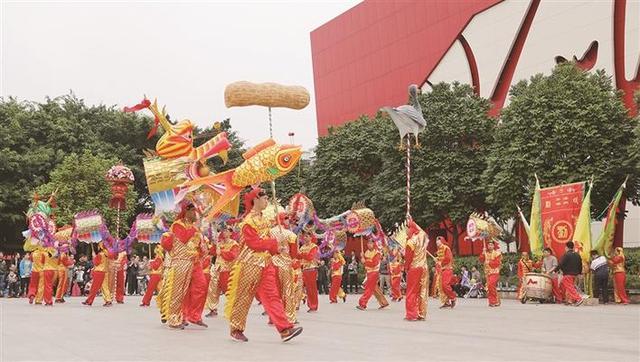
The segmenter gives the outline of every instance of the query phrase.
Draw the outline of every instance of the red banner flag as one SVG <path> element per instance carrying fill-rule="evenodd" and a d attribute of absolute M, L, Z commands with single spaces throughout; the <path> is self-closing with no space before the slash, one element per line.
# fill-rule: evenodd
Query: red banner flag
<path fill-rule="evenodd" d="M 540 190 L 541 202 L 541 216 L 543 228 L 544 245 L 551 248 L 554 255 L 558 258 L 564 255 L 566 248 L 565 244 L 573 238 L 575 227 L 580 211 L 582 203 L 584 191 L 584 182 L 570 184 L 557 186 L 546 188 Z"/>

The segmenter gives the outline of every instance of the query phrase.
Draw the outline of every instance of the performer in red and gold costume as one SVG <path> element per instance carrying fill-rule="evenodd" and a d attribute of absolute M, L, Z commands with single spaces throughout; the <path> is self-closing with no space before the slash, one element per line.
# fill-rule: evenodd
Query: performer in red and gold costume
<path fill-rule="evenodd" d="M 202 321 L 202 314 L 204 309 L 208 288 L 208 282 L 204 270 L 210 267 L 211 260 L 209 254 L 209 247 L 202 237 L 196 247 L 196 254 L 193 260 L 191 278 L 188 291 L 185 295 L 183 303 L 183 317 L 186 322 L 205 327 L 209 326 Z M 207 269 L 207 274 L 210 272 Z"/>
<path fill-rule="evenodd" d="M 624 253 L 622 247 L 615 247 L 615 255 L 610 259 L 610 263 L 613 275 L 614 293 L 614 298 L 616 303 L 629 304 L 629 299 L 627 295 L 625 287 L 626 285 L 625 258 Z"/>
<path fill-rule="evenodd" d="M 216 257 L 215 263 L 211 271 L 211 279 L 208 290 L 206 301 L 206 307 L 209 311 L 207 317 L 218 316 L 218 307 L 220 295 L 226 293 L 228 288 L 228 284 L 229 274 L 234 263 L 240 251 L 240 246 L 232 237 L 232 228 L 226 225 L 220 233 L 217 243 L 210 249 Z"/>
<path fill-rule="evenodd" d="M 364 310 L 367 308 L 367 304 L 372 295 L 375 297 L 379 304 L 379 309 L 382 309 L 388 306 L 389 304 L 379 286 L 379 273 L 381 258 L 382 257 L 381 253 L 376 246 L 374 240 L 368 240 L 366 252 L 361 253 L 361 259 L 365 267 L 366 275 L 366 280 L 364 293 L 359 300 L 358 306 L 355 307 L 360 310 Z"/>
<path fill-rule="evenodd" d="M 306 291 L 308 310 L 308 312 L 315 312 L 318 308 L 318 293 L 317 282 L 318 272 L 317 272 L 319 264 L 318 259 L 319 250 L 315 241 L 312 229 L 304 229 L 301 235 L 304 244 L 299 249 L 299 255 L 302 265 L 304 286 Z"/>
<path fill-rule="evenodd" d="M 64 296 L 68 288 L 68 268 L 75 263 L 74 262 L 73 257 L 71 257 L 65 253 L 61 253 L 58 259 L 57 280 L 57 285 L 55 299 L 55 303 L 65 303 Z"/>
<path fill-rule="evenodd" d="M 231 337 L 236 340 L 244 342 L 248 341 L 244 333 L 248 312 L 258 290 L 260 294 L 259 298 L 270 319 L 280 334 L 282 340 L 287 341 L 302 333 L 302 327 L 295 327 L 287 318 L 277 285 L 277 271 L 271 260 L 271 255 L 278 254 L 278 241 L 270 237 L 271 224 L 262 216 L 262 211 L 267 207 L 268 197 L 264 190 L 256 188 L 244 195 L 245 210 L 250 210 L 240 224 L 241 235 L 240 240 L 242 247 L 237 260 L 232 269 L 229 279 L 229 287 L 225 309 L 225 316 L 230 322 Z"/>
<path fill-rule="evenodd" d="M 58 268 L 59 261 L 57 251 L 52 247 L 45 249 L 43 254 L 44 258 L 43 272 L 42 273 L 44 280 L 44 286 L 43 299 L 46 306 L 53 306 L 53 287 L 56 280 Z"/>
<path fill-rule="evenodd" d="M 402 296 L 401 285 L 402 277 L 404 266 L 401 256 L 398 250 L 394 248 L 391 251 L 392 260 L 389 264 L 390 271 L 391 285 L 391 290 L 392 300 L 398 302 L 402 300 Z"/>
<path fill-rule="evenodd" d="M 109 257 L 109 252 L 104 247 L 102 243 L 99 243 L 99 252 L 93 258 L 93 263 L 94 267 L 91 271 L 92 282 L 87 299 L 81 303 L 85 305 L 91 306 L 99 290 L 102 289 L 103 297 L 105 301 L 105 306 L 110 305 L 110 296 L 105 294 L 105 292 L 109 295 L 109 290 L 104 288 L 103 287 L 108 270 L 109 265 L 108 261 Z"/>
<path fill-rule="evenodd" d="M 116 292 L 116 288 L 117 266 L 116 262 L 118 258 L 118 254 L 114 252 L 110 251 L 106 259 L 106 271 L 104 280 L 101 287 L 101 292 L 106 303 L 102 306 L 111 307 Z"/>
<path fill-rule="evenodd" d="M 517 265 L 518 286 L 517 291 L 517 299 L 522 299 L 524 292 L 524 277 L 526 273 L 533 272 L 534 265 L 533 261 L 529 257 L 528 252 L 522 252 L 521 257 Z"/>
<path fill-rule="evenodd" d="M 405 303 L 405 319 L 409 321 L 422 321 L 426 319 L 427 311 L 427 291 L 429 283 L 429 278 L 427 256 L 428 235 L 411 219 L 408 224 L 407 239 L 405 250 L 405 265 L 407 272 L 406 302 Z"/>
<path fill-rule="evenodd" d="M 346 263 L 345 259 L 340 251 L 335 251 L 332 258 L 331 263 L 331 284 L 330 291 L 329 295 L 330 303 L 337 303 L 337 299 L 340 298 L 346 303 L 346 294 L 341 286 L 342 284 L 343 270 Z"/>
<path fill-rule="evenodd" d="M 278 289 L 282 300 L 285 313 L 289 322 L 295 324 L 297 323 L 297 317 L 298 297 L 296 294 L 296 286 L 294 276 L 294 270 L 292 265 L 296 256 L 298 256 L 297 236 L 290 229 L 289 219 L 286 213 L 280 211 L 276 218 L 275 226 L 271 230 L 271 236 L 277 240 L 278 244 L 278 254 L 272 256 L 272 262 L 277 270 L 277 279 Z"/>
<path fill-rule="evenodd" d="M 32 267 L 32 272 L 30 280 L 28 289 L 28 293 L 29 303 L 32 304 L 36 298 L 38 294 L 39 289 L 43 289 L 44 281 L 42 274 L 44 263 L 44 250 L 39 247 L 31 253 Z M 41 296 L 39 299 L 41 300 Z"/>
<path fill-rule="evenodd" d="M 115 274 L 115 299 L 118 304 L 124 304 L 125 284 L 125 271 L 127 263 L 127 254 L 124 250 L 118 254 L 114 264 Z"/>
<path fill-rule="evenodd" d="M 452 287 L 453 283 L 452 279 L 453 277 L 453 256 L 450 249 L 444 242 L 444 238 L 440 236 L 436 238 L 436 244 L 438 248 L 437 253 L 437 258 L 436 267 L 439 271 L 440 275 L 438 289 L 438 293 L 441 303 L 441 308 L 454 308 L 456 301 L 456 293 L 454 292 Z"/>
<path fill-rule="evenodd" d="M 169 230 L 161 237 L 161 245 L 168 254 L 170 261 L 166 268 L 163 283 L 163 287 L 157 299 L 160 310 L 162 323 L 166 322 L 169 327 L 175 329 L 184 329 L 183 318 L 183 303 L 191 282 L 194 259 L 198 254 L 199 247 L 202 239 L 202 235 L 194 224 L 196 220 L 195 206 L 186 198 L 181 205 L 181 210 Z"/>
<path fill-rule="evenodd" d="M 490 308 L 491 307 L 496 307 L 500 305 L 500 299 L 497 290 L 497 286 L 500 276 L 500 272 L 502 257 L 500 251 L 496 249 L 495 243 L 492 241 L 486 242 L 486 250 L 483 245 L 483 251 L 479 258 L 480 262 L 484 263 L 484 267 L 487 284 L 487 295 Z"/>
<path fill-rule="evenodd" d="M 149 262 L 149 277 L 150 277 L 148 285 L 140 306 L 149 306 L 151 299 L 155 290 L 159 296 L 162 286 L 162 280 L 164 259 L 163 258 L 164 251 L 161 245 L 157 245 L 154 250 L 155 258 Z"/>

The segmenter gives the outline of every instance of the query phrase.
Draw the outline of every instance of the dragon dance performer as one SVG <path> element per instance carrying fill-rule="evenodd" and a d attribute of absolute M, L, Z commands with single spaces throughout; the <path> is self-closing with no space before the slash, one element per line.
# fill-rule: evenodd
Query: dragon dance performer
<path fill-rule="evenodd" d="M 401 284 L 404 265 L 401 259 L 401 256 L 398 250 L 394 248 L 391 252 L 393 258 L 389 265 L 391 277 L 391 290 L 392 300 L 397 302 L 401 301 L 403 297 L 401 289 Z"/>
<path fill-rule="evenodd" d="M 422 321 L 426 319 L 427 311 L 427 291 L 429 283 L 429 277 L 427 255 L 428 236 L 414 221 L 410 220 L 408 225 L 407 240 L 405 251 L 405 265 L 407 272 L 407 283 L 405 309 L 405 319 L 409 321 Z"/>
<path fill-rule="evenodd" d="M 267 207 L 268 197 L 264 190 L 256 188 L 244 195 L 245 210 L 250 210 L 240 224 L 241 233 L 240 238 L 242 248 L 237 260 L 232 269 L 229 279 L 229 287 L 225 309 L 225 316 L 230 322 L 231 337 L 235 340 L 246 342 L 248 340 L 244 334 L 247 316 L 252 302 L 258 289 L 260 293 L 260 300 L 271 321 L 280 333 L 281 339 L 287 341 L 302 333 L 302 327 L 296 327 L 287 319 L 277 286 L 277 271 L 271 260 L 271 255 L 278 254 L 278 242 L 269 236 L 271 228 L 268 221 L 262 216 L 262 211 Z"/>
<path fill-rule="evenodd" d="M 44 251 L 42 248 L 38 248 L 32 252 L 31 256 L 33 265 L 32 266 L 32 272 L 31 277 L 28 288 L 28 293 L 29 303 L 32 305 L 39 293 L 40 295 L 39 299 L 41 302 L 42 294 L 38 291 L 43 289 L 43 285 L 44 279 L 42 275 L 42 272 L 44 264 Z M 40 302 L 35 303 L 40 305 Z"/>
<path fill-rule="evenodd" d="M 202 321 L 202 315 L 204 308 L 207 295 L 208 286 L 208 282 L 206 274 L 209 274 L 209 269 L 211 261 L 209 254 L 209 247 L 203 238 L 197 248 L 197 254 L 194 258 L 189 288 L 184 298 L 183 305 L 183 315 L 185 322 L 192 323 L 206 328 L 209 326 Z"/>
<path fill-rule="evenodd" d="M 117 258 L 113 264 L 115 271 L 114 270 L 115 286 L 115 299 L 118 304 L 124 304 L 125 284 L 125 271 L 127 263 L 127 252 L 123 251 L 117 254 Z"/>
<path fill-rule="evenodd" d="M 206 307 L 209 311 L 207 317 L 218 316 L 218 307 L 220 295 L 226 293 L 228 288 L 228 284 L 229 274 L 234 263 L 239 253 L 240 249 L 239 245 L 232 237 L 232 229 L 226 226 L 220 233 L 219 239 L 216 245 L 212 246 L 211 250 L 216 258 L 214 266 L 210 272 L 211 276 L 206 301 Z"/>
<path fill-rule="evenodd" d="M 105 278 L 108 272 L 109 264 L 109 254 L 102 242 L 97 245 L 99 245 L 99 251 L 93 258 L 93 264 L 94 266 L 91 272 L 92 282 L 87 299 L 81 303 L 90 306 L 91 306 L 99 290 L 102 289 L 103 297 L 105 302 L 104 306 L 108 306 L 111 305 L 110 298 L 110 293 L 108 288 L 104 288 Z"/>
<path fill-rule="evenodd" d="M 528 252 L 522 252 L 520 260 L 518 262 L 517 267 L 518 285 L 516 295 L 517 293 L 517 299 L 522 299 L 525 291 L 524 280 L 525 273 L 529 273 L 533 271 L 534 265 L 533 261 L 529 257 Z"/>
<path fill-rule="evenodd" d="M 438 248 L 437 253 L 437 260 L 436 267 L 439 271 L 438 295 L 441 302 L 441 308 L 454 308 L 456 301 L 456 294 L 453 290 L 452 286 L 453 270 L 453 258 L 451 250 L 444 242 L 444 238 L 440 236 L 436 238 L 436 244 Z"/>
<path fill-rule="evenodd" d="M 479 258 L 480 262 L 484 263 L 484 267 L 487 284 L 487 295 L 490 308 L 500 306 L 500 298 L 497 292 L 497 286 L 500 276 L 500 271 L 502 259 L 502 255 L 500 251 L 495 249 L 495 244 L 492 240 L 486 243 L 486 250 L 483 244 L 483 251 Z"/>
<path fill-rule="evenodd" d="M 365 267 L 366 273 L 366 281 L 364 293 L 363 293 L 356 308 L 360 310 L 366 310 L 368 302 L 372 295 L 375 297 L 379 304 L 379 309 L 383 309 L 389 305 L 380 288 L 378 283 L 381 255 L 373 240 L 369 239 L 367 243 L 367 251 L 361 254 L 361 259 Z"/>
<path fill-rule="evenodd" d="M 59 261 L 57 251 L 52 247 L 45 249 L 43 255 L 44 259 L 42 275 L 43 276 L 44 284 L 43 299 L 46 306 L 53 306 L 53 289 L 57 274 Z"/>
<path fill-rule="evenodd" d="M 276 219 L 276 224 L 271 230 L 271 236 L 277 240 L 278 244 L 278 254 L 272 256 L 272 262 L 277 270 L 277 279 L 278 289 L 282 300 L 285 313 L 288 321 L 293 324 L 297 324 L 297 312 L 298 302 L 296 292 L 296 285 L 294 279 L 294 270 L 292 266 L 294 259 L 298 254 L 297 237 L 293 232 L 289 230 L 290 225 L 288 216 L 283 212 L 279 212 Z"/>
<path fill-rule="evenodd" d="M 294 294 L 296 309 L 298 312 L 300 305 L 300 303 L 307 299 L 304 293 L 304 284 L 302 274 L 302 265 L 300 259 L 296 257 L 294 257 L 291 265 L 293 272 Z"/>
<path fill-rule="evenodd" d="M 61 253 L 61 254 L 58 260 L 59 262 L 57 272 L 57 279 L 58 281 L 56 290 L 55 301 L 57 303 L 65 303 L 64 296 L 68 288 L 68 268 L 74 264 L 74 259 L 65 253 Z"/>
<path fill-rule="evenodd" d="M 342 285 L 343 269 L 346 262 L 340 251 L 335 251 L 332 258 L 331 263 L 331 284 L 330 291 L 329 295 L 330 303 L 337 303 L 337 298 L 341 298 L 346 303 L 346 294 L 340 285 Z"/>
<path fill-rule="evenodd" d="M 174 329 L 184 329 L 183 316 L 183 303 L 191 282 L 194 259 L 198 254 L 198 250 L 202 239 L 202 235 L 194 224 L 196 220 L 195 207 L 190 200 L 186 199 L 180 204 L 181 210 L 172 224 L 168 232 L 164 233 L 161 239 L 161 245 L 168 254 L 170 260 L 165 272 L 162 289 L 157 299 L 161 315 L 161 321 Z"/>
<path fill-rule="evenodd" d="M 613 274 L 614 294 L 614 298 L 616 303 L 629 304 L 629 299 L 626 292 L 625 288 L 626 280 L 625 263 L 625 259 L 624 252 L 622 247 L 615 247 L 615 255 L 610 259 L 610 263 L 612 270 Z"/>
<path fill-rule="evenodd" d="M 312 229 L 304 229 L 301 235 L 304 244 L 299 249 L 299 255 L 302 265 L 304 286 L 306 291 L 308 312 L 315 312 L 318 308 L 318 290 L 317 286 L 318 272 L 318 259 L 319 249 L 314 241 L 314 237 Z"/>
<path fill-rule="evenodd" d="M 164 251 L 161 245 L 157 245 L 154 250 L 155 258 L 149 262 L 150 270 L 149 274 L 150 276 L 149 284 L 148 285 L 140 306 L 149 306 L 154 290 L 159 294 L 162 287 L 162 283 L 163 265 L 164 264 L 163 255 Z"/>

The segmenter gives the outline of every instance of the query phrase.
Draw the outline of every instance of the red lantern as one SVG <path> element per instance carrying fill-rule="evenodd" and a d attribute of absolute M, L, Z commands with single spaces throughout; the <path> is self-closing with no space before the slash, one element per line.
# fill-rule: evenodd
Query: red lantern
<path fill-rule="evenodd" d="M 120 163 L 120 164 L 114 166 L 109 169 L 106 174 L 106 180 L 112 184 L 111 188 L 112 196 L 109 202 L 109 206 L 114 209 L 123 210 L 126 208 L 126 194 L 130 185 L 134 180 L 134 176 L 130 169 Z"/>

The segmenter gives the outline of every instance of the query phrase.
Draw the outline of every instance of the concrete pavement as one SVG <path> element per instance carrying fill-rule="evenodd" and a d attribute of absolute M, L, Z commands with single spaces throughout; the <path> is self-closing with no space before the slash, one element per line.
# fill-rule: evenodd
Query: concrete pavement
<path fill-rule="evenodd" d="M 640 307 L 636 305 L 626 306 L 569 307 L 560 305 L 521 304 L 512 300 L 505 300 L 500 308 L 488 308 L 485 300 L 460 300 L 455 310 L 439 310 L 437 301 L 431 298 L 427 322 L 403 322 L 404 303 L 393 303 L 389 309 L 376 310 L 374 298 L 370 303 L 371 309 L 363 312 L 355 309 L 356 299 L 351 295 L 346 304 L 328 304 L 327 296 L 321 296 L 320 312 L 311 314 L 302 311 L 299 316 L 304 333 L 289 343 L 282 343 L 274 328 L 267 325 L 258 305 L 254 305 L 250 313 L 246 333 L 249 343 L 233 342 L 228 335 L 228 326 L 224 318 L 206 319 L 209 329 L 190 326 L 184 331 L 169 330 L 159 323 L 159 313 L 155 307 L 139 308 L 140 297 L 126 297 L 126 304 L 103 308 L 98 297 L 93 307 L 82 306 L 80 298 L 69 298 L 66 304 L 49 307 L 29 305 L 25 299 L 0 299 L 0 361 L 281 361 L 509 361 L 638 361 L 640 357 Z"/>

